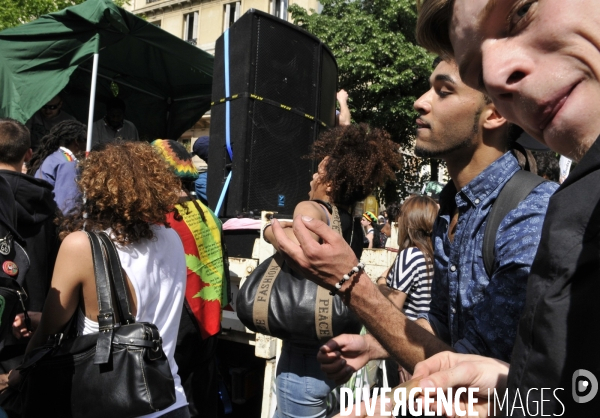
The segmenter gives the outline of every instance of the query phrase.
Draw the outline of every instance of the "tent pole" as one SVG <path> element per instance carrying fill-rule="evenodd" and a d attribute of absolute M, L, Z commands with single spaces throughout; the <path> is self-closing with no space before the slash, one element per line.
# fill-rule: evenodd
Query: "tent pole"
<path fill-rule="evenodd" d="M 95 106 L 96 86 L 98 67 L 99 54 L 95 53 L 93 57 L 93 65 L 91 83 L 90 98 L 87 131 L 86 157 L 91 150 L 92 142 L 92 135 L 94 111 Z"/>

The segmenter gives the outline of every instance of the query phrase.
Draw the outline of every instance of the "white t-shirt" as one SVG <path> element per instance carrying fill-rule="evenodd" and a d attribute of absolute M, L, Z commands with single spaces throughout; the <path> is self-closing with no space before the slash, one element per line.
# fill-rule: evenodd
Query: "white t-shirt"
<path fill-rule="evenodd" d="M 144 418 L 151 418 L 158 417 L 168 412 L 187 405 L 187 401 L 182 386 L 174 356 L 181 313 L 184 301 L 187 273 L 183 246 L 177 233 L 172 229 L 161 226 L 153 226 L 154 238 L 150 240 L 145 239 L 125 247 L 116 246 L 122 266 L 133 286 L 137 302 L 137 312 L 135 318 L 136 322 L 148 322 L 156 325 L 163 340 L 163 349 L 168 359 L 175 383 L 176 395 L 176 403 L 165 410 L 144 416 Z M 98 323 L 87 318 L 79 311 L 78 330 L 84 334 L 98 332 Z"/>

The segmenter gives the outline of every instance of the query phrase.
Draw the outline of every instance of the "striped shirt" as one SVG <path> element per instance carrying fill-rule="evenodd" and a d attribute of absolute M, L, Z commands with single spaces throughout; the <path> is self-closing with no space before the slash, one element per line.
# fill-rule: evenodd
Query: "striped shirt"
<path fill-rule="evenodd" d="M 419 314 L 428 313 L 431 299 L 431 285 L 433 274 L 433 268 L 430 263 L 428 273 L 427 264 L 423 254 L 417 247 L 411 247 L 399 252 L 387 278 L 387 284 L 389 287 L 407 294 L 403 309 L 406 316 L 412 320 L 416 320 Z"/>

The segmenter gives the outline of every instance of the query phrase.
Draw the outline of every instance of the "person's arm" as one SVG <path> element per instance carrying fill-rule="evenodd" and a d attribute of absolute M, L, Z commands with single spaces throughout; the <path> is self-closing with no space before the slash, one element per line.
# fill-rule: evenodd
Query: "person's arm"
<path fill-rule="evenodd" d="M 407 295 L 405 292 L 399 291 L 387 285 L 387 278 L 390 274 L 395 275 L 396 268 L 395 264 L 391 267 L 381 276 L 378 277 L 376 283 L 378 287 L 382 294 L 386 296 L 398 309 L 402 310 L 407 297 Z M 398 260 L 398 257 L 395 259 Z"/>
<path fill-rule="evenodd" d="M 84 232 L 78 231 L 67 236 L 60 247 L 54 269 L 51 285 L 43 310 L 39 326 L 33 335 L 26 349 L 27 353 L 44 344 L 48 336 L 62 331 L 75 312 L 80 301 L 80 294 L 83 283 L 87 280 L 93 282 L 94 278 L 93 264 L 89 240 Z"/>
<path fill-rule="evenodd" d="M 18 339 L 31 337 L 38 327 L 41 319 L 41 312 L 28 311 L 27 313 L 30 319 L 30 327 L 28 327 L 23 313 L 17 314 L 13 322 L 12 327 L 12 332 L 14 336 Z"/>
<path fill-rule="evenodd" d="M 405 302 L 407 298 L 407 294 L 405 292 L 394 289 L 386 286 L 386 290 L 382 292 L 398 309 L 402 310 Z"/>
<path fill-rule="evenodd" d="M 338 91 L 336 97 L 339 103 L 340 107 L 339 113 L 337 116 L 337 126 L 346 126 L 351 124 L 351 116 L 349 108 L 347 103 L 348 99 L 348 94 L 344 89 Z"/>
<path fill-rule="evenodd" d="M 81 193 L 76 182 L 77 174 L 77 163 L 74 161 L 70 161 L 57 166 L 54 189 L 55 199 L 58 207 L 64 215 L 66 214 L 75 207 L 81 196 Z"/>
<path fill-rule="evenodd" d="M 366 234 L 366 237 L 368 241 L 368 248 L 371 249 L 373 248 L 373 244 L 374 234 L 373 232 L 370 232 Z"/>
<path fill-rule="evenodd" d="M 381 344 L 400 364 L 411 372 L 416 363 L 439 352 L 452 349 L 418 324 L 410 320 L 401 312 L 382 294 L 363 270 L 342 286 L 340 292 L 345 302 L 358 316 L 366 327 Z M 299 244 L 288 238 L 276 220 L 273 221 L 272 230 L 278 241 L 280 251 L 295 269 L 302 272 L 307 278 L 329 289 L 335 289 L 335 284 L 358 263 L 353 251 L 341 237 L 325 224 L 312 218 L 296 216 L 293 223 L 293 230 Z M 313 233 L 322 239 L 322 245 L 313 239 Z"/>
<path fill-rule="evenodd" d="M 300 216 L 307 216 L 324 221 L 325 221 L 325 214 L 321 206 L 315 202 L 309 201 L 300 201 L 295 208 L 293 217 Z M 274 246 L 277 251 L 279 251 L 278 241 L 273 232 L 271 227 L 267 227 L 263 233 L 266 240 Z M 298 242 L 296 237 L 293 232 L 290 222 L 279 222 L 285 226 L 283 229 L 287 237 L 297 244 Z M 317 235 L 313 234 L 311 235 L 316 242 L 319 239 Z"/>
<path fill-rule="evenodd" d="M 442 352 L 416 365 L 414 375 L 420 377 L 419 386 L 423 388 L 440 388 L 446 392 L 450 388 L 476 388 L 480 390 L 474 394 L 478 402 L 473 404 L 473 408 L 479 417 L 488 417 L 488 411 L 497 411 L 501 416 L 502 410 L 491 407 L 487 402 L 496 398 L 488 396 L 488 391 L 491 392 L 495 389 L 501 400 L 507 385 L 507 378 L 510 364 L 495 359 L 474 355 L 468 355 L 449 352 Z M 466 410 L 467 404 L 461 401 L 461 409 Z M 435 399 L 437 391 L 432 393 L 432 398 Z M 432 411 L 438 403 L 434 401 Z"/>
<path fill-rule="evenodd" d="M 414 255 L 409 257 L 411 249 L 404 249 L 398 253 L 388 274 L 389 285 L 386 285 L 386 289 L 381 288 L 383 293 L 390 299 L 398 309 L 403 310 L 408 294 L 413 285 L 419 281 L 419 269 L 421 265 L 425 263 L 425 258 Z"/>

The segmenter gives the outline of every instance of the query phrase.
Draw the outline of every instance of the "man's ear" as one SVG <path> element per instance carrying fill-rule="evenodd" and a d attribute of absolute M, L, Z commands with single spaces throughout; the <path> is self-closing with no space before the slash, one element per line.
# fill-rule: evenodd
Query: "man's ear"
<path fill-rule="evenodd" d="M 499 128 L 506 125 L 508 123 L 506 119 L 500 114 L 493 104 L 489 104 L 484 107 L 481 115 L 484 119 L 483 128 L 491 131 Z"/>
<path fill-rule="evenodd" d="M 25 154 L 24 158 L 24 162 L 26 163 L 30 161 L 33 155 L 33 151 L 30 147 Z"/>

